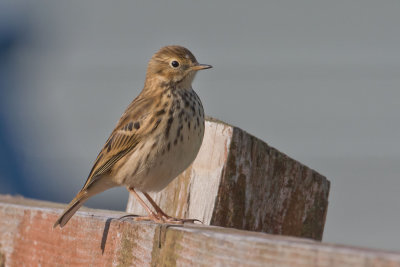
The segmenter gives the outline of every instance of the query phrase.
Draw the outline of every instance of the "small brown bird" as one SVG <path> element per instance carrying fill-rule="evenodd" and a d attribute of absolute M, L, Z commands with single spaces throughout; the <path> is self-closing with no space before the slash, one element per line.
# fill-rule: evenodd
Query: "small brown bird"
<path fill-rule="evenodd" d="M 149 215 L 145 217 L 138 217 L 139 220 L 152 220 L 158 222 L 182 223 L 186 221 L 195 221 L 174 218 L 167 215 L 160 209 L 147 193 L 160 191 L 164 188 L 193 162 L 198 152 L 202 142 L 204 133 L 204 113 L 202 104 L 198 96 L 192 88 L 192 82 L 198 70 L 209 69 L 210 65 L 199 64 L 193 54 L 186 48 L 179 46 L 165 46 L 153 55 L 148 65 L 144 88 L 140 94 L 135 98 L 127 108 L 100 152 L 83 187 L 54 224 L 63 227 L 88 198 L 116 186 L 126 186 L 129 190 L 144 207 Z M 143 201 L 135 190 L 141 191 L 153 207 L 154 211 Z"/>

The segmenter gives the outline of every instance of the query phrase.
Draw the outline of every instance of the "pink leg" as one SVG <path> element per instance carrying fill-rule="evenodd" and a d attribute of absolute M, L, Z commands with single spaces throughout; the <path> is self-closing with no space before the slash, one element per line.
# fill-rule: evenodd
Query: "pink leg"
<path fill-rule="evenodd" d="M 200 220 L 194 219 L 180 219 L 172 217 L 166 214 L 155 202 L 150 196 L 148 193 L 143 192 L 144 195 L 156 211 L 158 216 L 165 220 L 165 222 L 167 222 L 177 224 L 182 224 L 186 222 L 194 223 L 195 221 L 202 223 Z"/>
<path fill-rule="evenodd" d="M 134 196 L 138 201 L 145 209 L 149 215 L 150 216 L 142 216 L 126 215 L 121 217 L 120 219 L 128 217 L 134 217 L 134 220 L 137 221 L 150 220 L 159 223 L 163 223 L 164 221 L 164 219 L 159 215 L 154 213 L 148 206 L 141 198 L 138 194 L 133 187 L 129 187 L 128 189 Z"/>

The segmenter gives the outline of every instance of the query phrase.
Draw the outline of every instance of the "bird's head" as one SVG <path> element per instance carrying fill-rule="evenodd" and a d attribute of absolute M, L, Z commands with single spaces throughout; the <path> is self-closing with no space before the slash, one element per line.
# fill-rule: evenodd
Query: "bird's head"
<path fill-rule="evenodd" d="M 210 68 L 213 66 L 203 64 L 199 64 L 193 54 L 187 49 L 181 46 L 173 46 L 165 46 L 155 53 L 149 62 L 147 71 L 146 80 L 148 82 L 153 82 L 156 80 L 166 84 L 170 84 L 185 88 L 190 87 L 197 71 Z"/>

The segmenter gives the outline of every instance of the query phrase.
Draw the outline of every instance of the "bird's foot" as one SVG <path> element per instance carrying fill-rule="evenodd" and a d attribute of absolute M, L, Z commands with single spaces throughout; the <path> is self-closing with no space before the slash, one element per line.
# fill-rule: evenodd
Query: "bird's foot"
<path fill-rule="evenodd" d="M 163 223 L 178 224 L 191 223 L 200 222 L 202 225 L 203 223 L 203 222 L 197 219 L 181 219 L 170 216 L 161 211 L 162 212 L 157 212 L 157 216 L 160 218 L 165 222 Z"/>
<path fill-rule="evenodd" d="M 156 214 L 154 213 L 149 216 L 140 216 L 132 214 L 125 215 L 119 218 L 119 220 L 122 220 L 127 218 L 131 218 L 135 221 L 152 221 L 161 224 L 177 224 L 192 223 L 199 222 L 203 225 L 203 222 L 197 219 L 182 219 L 176 218 L 163 214 Z"/>
<path fill-rule="evenodd" d="M 142 199 L 137 193 L 133 187 L 129 187 L 128 189 L 145 209 L 148 212 L 149 216 L 126 215 L 119 219 L 130 217 L 134 217 L 133 220 L 138 221 L 153 221 L 157 223 L 164 224 L 177 224 L 192 223 L 199 222 L 203 224 L 200 220 L 196 219 L 180 219 L 167 215 L 155 202 L 147 192 L 143 192 L 143 194 L 154 208 L 154 211 L 150 209 L 150 208 Z"/>
<path fill-rule="evenodd" d="M 127 218 L 132 218 L 132 220 L 137 221 L 153 221 L 157 223 L 165 223 L 164 220 L 155 214 L 154 213 L 149 216 L 141 216 L 133 214 L 124 215 L 117 220 L 123 220 Z"/>
<path fill-rule="evenodd" d="M 193 223 L 198 222 L 202 224 L 203 224 L 203 222 L 197 219 L 185 219 L 171 218 L 173 217 L 166 219 L 165 221 L 166 223 L 175 224 L 176 224 Z"/>

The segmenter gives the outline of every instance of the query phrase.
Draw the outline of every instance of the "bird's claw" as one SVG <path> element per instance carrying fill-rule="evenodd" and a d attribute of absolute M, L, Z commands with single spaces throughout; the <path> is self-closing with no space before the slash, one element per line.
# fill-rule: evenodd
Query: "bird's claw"
<path fill-rule="evenodd" d="M 204 223 L 200 220 L 196 219 L 181 219 L 163 215 L 159 214 L 151 214 L 151 216 L 141 216 L 133 214 L 127 214 L 117 219 L 119 220 L 123 220 L 130 217 L 135 221 L 152 221 L 161 224 L 166 224 L 164 223 L 171 224 L 176 224 L 193 223 L 198 222 L 202 224 Z"/>

